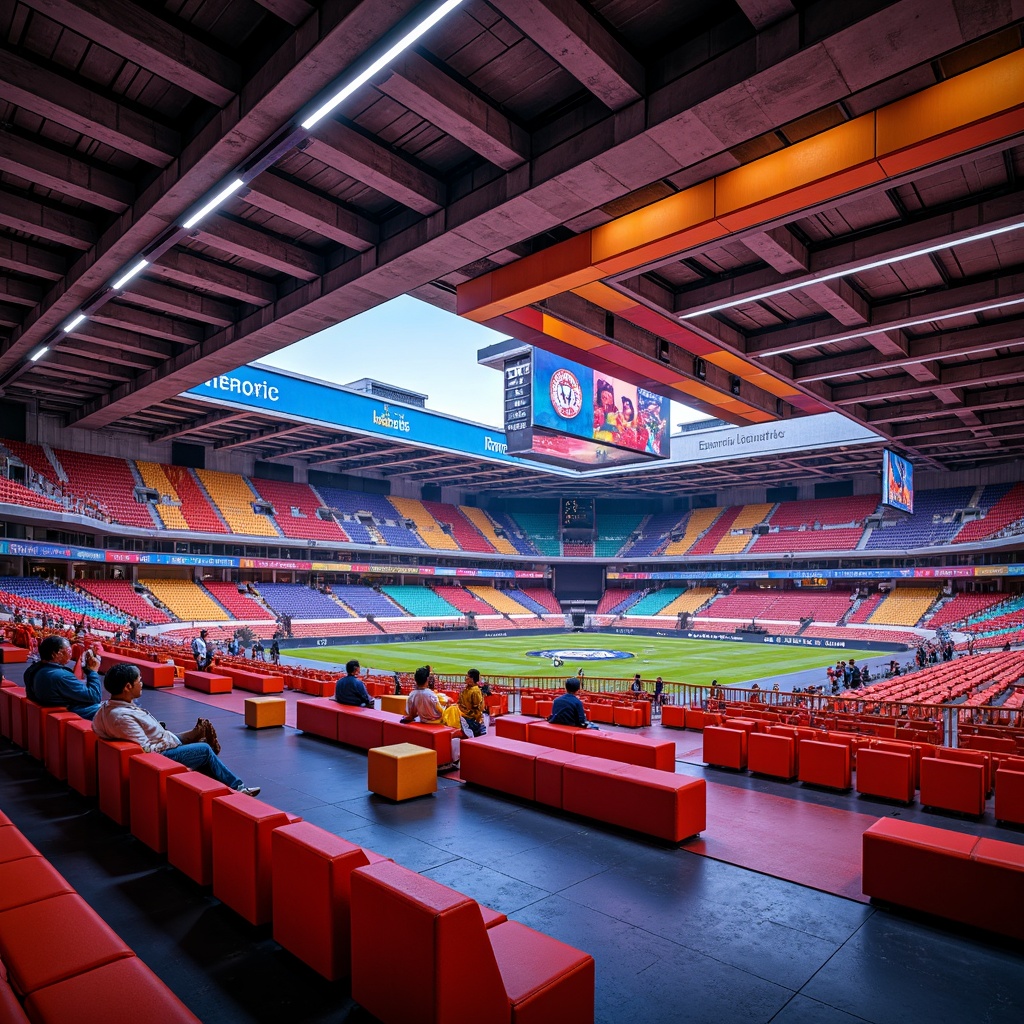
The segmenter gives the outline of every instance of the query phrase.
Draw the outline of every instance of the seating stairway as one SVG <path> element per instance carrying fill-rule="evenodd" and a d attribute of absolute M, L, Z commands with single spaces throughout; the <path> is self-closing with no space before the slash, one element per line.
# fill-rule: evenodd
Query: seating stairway
<path fill-rule="evenodd" d="M 431 589 L 441 598 L 461 613 L 473 613 L 477 615 L 488 616 L 494 614 L 494 609 L 470 590 L 459 587 L 447 585 L 433 585 Z"/>
<path fill-rule="evenodd" d="M 0 443 L 0 448 L 6 449 L 13 456 L 40 476 L 56 486 L 62 486 L 55 469 L 42 446 L 14 440 L 2 439 Z"/>
<path fill-rule="evenodd" d="M 190 529 L 200 532 L 226 534 L 231 532 L 229 526 L 207 498 L 192 470 L 184 467 L 163 464 L 162 468 L 169 482 L 181 503 L 181 511 Z"/>
<path fill-rule="evenodd" d="M 171 530 L 188 530 L 190 527 L 182 511 L 175 491 L 161 464 L 136 459 L 136 466 L 144 484 L 157 492 L 160 498 L 154 505 L 155 510 L 165 528 Z"/>
<path fill-rule="evenodd" d="M 250 620 L 274 620 L 275 616 L 265 607 L 246 593 L 239 591 L 238 584 L 229 582 L 206 581 L 204 586 L 219 604 L 223 605 L 234 618 L 245 621 Z"/>
<path fill-rule="evenodd" d="M 451 531 L 451 537 L 460 548 L 464 551 L 493 554 L 496 550 L 494 546 L 487 538 L 463 513 L 458 506 L 430 501 L 423 501 L 424 508 L 439 524 L 447 524 Z"/>
<path fill-rule="evenodd" d="M 885 593 L 876 593 L 870 595 L 864 599 L 856 610 L 847 621 L 847 625 L 866 624 L 885 598 Z"/>
<path fill-rule="evenodd" d="M 1016 483 L 997 498 L 997 487 L 986 487 L 981 499 L 982 507 L 987 507 L 988 511 L 984 518 L 965 524 L 953 539 L 952 543 L 959 544 L 974 542 L 992 537 L 1009 525 L 1024 518 L 1024 483 Z M 1000 485 L 1000 490 L 1007 485 Z"/>
<path fill-rule="evenodd" d="M 511 615 L 522 615 L 527 611 L 507 591 L 499 590 L 493 586 L 483 585 L 470 585 L 466 588 L 495 611 Z"/>
<path fill-rule="evenodd" d="M 496 525 L 484 510 L 467 506 L 457 506 L 463 515 L 476 527 L 498 553 L 505 554 L 517 554 L 517 549 L 506 536 L 499 536 L 496 531 Z"/>
<path fill-rule="evenodd" d="M 713 555 L 719 543 L 730 531 L 733 523 L 743 506 L 733 506 L 721 510 L 719 515 L 713 519 L 709 528 L 690 548 L 689 553 L 695 555 Z M 688 523 L 687 533 L 691 532 Z M 708 513 L 714 510 L 702 510 Z M 673 553 L 667 549 L 666 554 Z"/>
<path fill-rule="evenodd" d="M 737 554 L 743 552 L 753 539 L 752 528 L 764 521 L 774 506 L 770 503 L 743 505 L 738 511 L 729 528 L 729 532 L 720 539 L 714 550 L 714 554 Z M 733 531 L 744 531 L 739 534 Z"/>
<path fill-rule="evenodd" d="M 652 616 L 660 614 L 667 606 L 682 597 L 685 592 L 685 588 L 675 587 L 666 587 L 659 590 L 653 591 L 631 605 L 627 613 L 627 619 L 636 616 Z"/>
<path fill-rule="evenodd" d="M 518 553 L 525 555 L 534 555 L 540 553 L 529 537 L 525 535 L 521 526 L 507 513 L 491 513 L 490 515 L 496 525 L 504 531 L 508 540 L 515 548 Z"/>
<path fill-rule="evenodd" d="M 209 592 L 191 580 L 175 579 L 159 579 L 154 578 L 138 580 L 147 589 L 179 619 L 187 621 L 225 621 L 231 618 L 227 611 L 216 602 Z"/>
<path fill-rule="evenodd" d="M 256 536 L 278 537 L 282 534 L 269 516 L 256 513 L 253 506 L 257 496 L 244 478 L 236 474 L 198 468 L 197 476 L 212 501 L 234 533 Z"/>
<path fill-rule="evenodd" d="M 345 543 L 349 541 L 348 534 L 333 520 L 323 520 L 317 514 L 318 509 L 325 507 L 321 498 L 308 484 L 269 480 L 255 477 L 249 480 L 259 496 L 274 506 L 274 520 L 283 535 L 290 538 Z"/>
<path fill-rule="evenodd" d="M 522 587 L 516 592 L 510 592 L 511 596 L 517 598 L 521 597 L 527 599 L 542 610 L 541 614 L 552 615 L 562 615 L 562 610 L 554 594 L 548 589 L 541 587 Z"/>
<path fill-rule="evenodd" d="M 648 556 L 656 554 L 666 542 L 668 538 L 679 526 L 683 517 L 677 512 L 654 514 L 641 521 L 638 527 L 640 535 L 622 550 L 621 557 Z"/>
<path fill-rule="evenodd" d="M 675 617 L 682 613 L 691 615 L 696 613 L 702 606 L 713 598 L 717 592 L 715 587 L 696 587 L 684 592 L 664 606 L 657 614 Z"/>
<path fill-rule="evenodd" d="M 435 550 L 459 550 L 459 546 L 453 537 L 444 531 L 438 521 L 434 518 L 421 501 L 399 497 L 391 497 L 389 500 L 401 516 L 413 522 L 420 537 L 426 546 Z"/>

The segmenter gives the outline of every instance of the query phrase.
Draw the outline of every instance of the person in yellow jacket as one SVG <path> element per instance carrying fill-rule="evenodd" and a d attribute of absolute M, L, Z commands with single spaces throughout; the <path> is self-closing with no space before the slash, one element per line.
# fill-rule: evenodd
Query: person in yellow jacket
<path fill-rule="evenodd" d="M 486 723 L 485 719 L 486 703 L 480 687 L 480 672 L 474 668 L 467 671 L 465 686 L 458 699 L 458 706 L 462 716 L 462 721 L 465 729 L 475 737 L 483 736 L 486 732 Z"/>

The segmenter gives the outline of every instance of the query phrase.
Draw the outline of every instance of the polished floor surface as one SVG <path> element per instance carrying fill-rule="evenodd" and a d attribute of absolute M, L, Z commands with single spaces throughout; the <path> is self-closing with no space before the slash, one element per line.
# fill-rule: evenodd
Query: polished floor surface
<path fill-rule="evenodd" d="M 701 768 L 692 733 L 678 734 L 679 771 L 705 776 L 718 793 L 719 835 L 712 816 L 702 839 L 675 848 L 534 807 L 442 778 L 435 796 L 394 805 L 366 791 L 366 755 L 287 729 L 247 731 L 237 713 L 161 691 L 146 691 L 140 702 L 175 729 L 188 728 L 200 713 L 216 722 L 228 764 L 250 784 L 264 787 L 260 798 L 472 896 L 522 922 L 591 953 L 597 962 L 596 1020 L 600 1022 L 839 1024 L 985 1021 L 1018 1024 L 1024 1019 L 1024 951 L 1008 941 L 834 894 L 852 887 L 849 846 L 861 823 L 890 814 L 1024 843 L 1024 833 L 996 827 L 990 815 L 979 822 Z M 270 927 L 253 928 L 175 870 L 11 745 L 0 739 L 0 808 L 206 1024 L 260 1021 L 370 1021 L 350 1000 L 346 983 L 329 984 L 273 943 Z M 417 952 L 395 935 L 395 977 L 416 969 Z M 445 968 L 455 985 L 471 981 L 474 950 Z"/>

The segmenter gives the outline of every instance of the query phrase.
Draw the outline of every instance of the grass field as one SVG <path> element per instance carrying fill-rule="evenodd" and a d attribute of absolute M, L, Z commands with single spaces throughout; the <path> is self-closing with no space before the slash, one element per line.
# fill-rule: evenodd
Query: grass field
<path fill-rule="evenodd" d="M 821 682 L 825 682 L 824 669 L 838 658 L 864 660 L 885 657 L 882 653 L 856 650 L 814 649 L 703 640 L 689 640 L 604 634 L 567 634 L 563 632 L 544 636 L 467 639 L 311 648 L 282 649 L 282 653 L 312 661 L 343 664 L 352 657 L 372 671 L 411 671 L 427 662 L 439 674 L 464 674 L 468 668 L 476 667 L 484 674 L 565 678 L 582 666 L 590 678 L 630 678 L 638 671 L 646 681 L 661 675 L 666 682 L 707 685 L 713 678 L 726 685 L 784 675 L 807 669 L 821 668 Z M 587 661 L 567 657 L 563 668 L 554 669 L 549 658 L 530 657 L 526 651 L 552 649 L 584 650 L 603 649 L 627 652 L 634 656 L 626 659 Z"/>

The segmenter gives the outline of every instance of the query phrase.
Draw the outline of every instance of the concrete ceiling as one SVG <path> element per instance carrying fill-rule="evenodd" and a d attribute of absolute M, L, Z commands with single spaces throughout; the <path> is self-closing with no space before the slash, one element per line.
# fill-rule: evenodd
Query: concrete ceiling
<path fill-rule="evenodd" d="M 268 422 L 213 419 L 179 392 L 406 292 L 454 310 L 455 288 L 674 194 L 1021 49 L 1022 0 L 855 0 L 806 3 L 787 0 L 467 0 L 418 44 L 360 88 L 308 136 L 294 133 L 295 116 L 341 76 L 351 74 L 424 8 L 410 0 L 204 0 L 138 4 L 127 0 L 0 0 L 0 384 L 6 396 L 78 427 L 229 443 L 267 457 L 322 440 Z M 702 245 L 693 245 L 607 282 L 625 297 L 711 341 L 797 396 L 783 403 L 750 385 L 744 399 L 775 416 L 815 407 L 838 410 L 872 427 L 927 465 L 953 470 L 1019 459 L 1024 452 L 1024 307 L 1005 304 L 1024 297 L 1024 230 L 965 243 L 821 283 L 811 277 L 963 238 L 1021 217 L 1024 125 L 1018 105 L 1002 138 Z M 571 295 L 553 298 L 544 307 L 630 353 L 631 366 L 657 363 L 657 331 L 608 321 L 607 311 Z M 380 468 L 434 483 L 441 465 L 342 438 L 353 460 L 324 468 Z M 179 229 L 183 216 L 238 168 L 261 167 L 247 186 L 189 232 Z M 854 473 L 866 453 L 771 468 L 771 476 Z M 457 462 L 442 464 L 469 488 L 502 490 L 515 484 L 506 474 Z M 160 253 L 123 291 L 110 292 L 111 279 L 150 249 Z M 713 367 L 706 386 L 724 394 L 730 378 Z M 91 315 L 69 333 L 62 329 L 82 307 Z M 689 312 L 725 303 L 729 308 L 691 317 Z M 771 298 L 757 296 L 782 284 L 794 287 Z"/>

